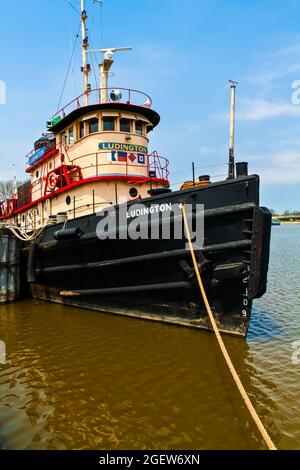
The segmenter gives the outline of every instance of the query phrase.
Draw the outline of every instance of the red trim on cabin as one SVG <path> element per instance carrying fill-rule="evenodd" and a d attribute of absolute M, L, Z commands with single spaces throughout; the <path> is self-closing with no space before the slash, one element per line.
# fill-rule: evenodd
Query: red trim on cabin
<path fill-rule="evenodd" d="M 54 148 L 47 153 L 39 160 L 36 162 L 30 167 L 26 169 L 26 172 L 29 173 L 36 167 L 42 163 L 47 159 L 52 156 L 58 154 L 60 150 L 58 148 Z"/>
<path fill-rule="evenodd" d="M 38 199 L 29 204 L 22 207 L 14 211 L 10 214 L 5 216 L 0 216 L 0 220 L 8 219 L 12 217 L 37 205 L 37 204 L 53 197 L 69 191 L 76 187 L 81 186 L 88 183 L 100 181 L 126 181 L 127 179 L 128 184 L 140 184 L 150 182 L 170 186 L 169 181 L 164 179 L 158 178 L 148 178 L 136 176 L 137 177 L 131 177 L 124 175 L 107 175 L 104 176 L 89 178 L 82 180 L 71 185 L 60 189 Z"/>

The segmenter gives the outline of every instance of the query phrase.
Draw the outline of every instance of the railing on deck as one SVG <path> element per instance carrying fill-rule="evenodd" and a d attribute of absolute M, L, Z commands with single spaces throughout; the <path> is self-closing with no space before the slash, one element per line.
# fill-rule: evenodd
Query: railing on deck
<path fill-rule="evenodd" d="M 40 161 L 43 157 L 43 156 L 35 162 L 32 165 L 30 162 L 31 158 L 41 149 L 35 150 L 37 149 L 33 149 L 25 156 L 26 162 L 26 163 L 29 167 L 32 166 L 33 166 Z M 46 150 L 44 156 L 45 156 L 54 149 L 56 148 L 56 143 L 55 141 L 52 143 L 50 143 L 44 147 L 46 147 Z"/>
<path fill-rule="evenodd" d="M 148 154 L 143 154 L 146 164 L 131 162 L 128 157 L 126 162 L 117 161 L 107 161 L 103 162 L 108 152 L 106 150 L 94 153 L 86 154 L 72 159 L 68 159 L 70 163 L 75 166 L 80 166 L 81 170 L 84 171 L 88 169 L 95 169 L 95 174 L 90 176 L 95 176 L 97 177 L 107 175 L 116 175 L 116 169 L 120 170 L 120 175 L 129 176 L 144 176 L 148 179 L 155 178 L 161 179 L 167 181 L 169 176 L 169 169 L 168 171 L 169 161 L 164 157 L 160 156 L 156 153 Z M 89 165 L 85 166 L 81 166 L 81 161 L 86 158 L 93 159 Z M 134 152 L 129 153 L 136 156 L 136 161 L 138 158 L 138 154 Z M 111 173 L 108 169 L 114 166 L 114 171 Z M 135 170 L 139 170 L 138 173 L 134 173 Z M 108 170 L 103 172 L 103 169 Z M 67 165 L 67 160 L 65 160 L 65 161 Z"/>
<path fill-rule="evenodd" d="M 60 144 L 57 148 L 59 152 L 54 157 L 52 168 L 50 169 L 47 162 L 45 162 L 44 171 L 31 187 L 32 200 L 37 200 L 45 195 L 44 181 L 47 179 L 47 175 L 54 172 L 63 165 L 67 167 L 80 168 L 83 175 L 82 181 L 92 178 L 99 178 L 116 179 L 124 177 L 133 179 L 138 178 L 139 182 L 148 181 L 158 179 L 168 183 L 169 175 L 169 161 L 164 157 L 159 156 L 156 152 L 151 154 L 143 154 L 146 163 L 138 163 L 138 154 L 135 152 L 129 153 L 136 156 L 136 161 L 132 162 L 128 157 L 126 162 L 118 161 L 107 161 L 107 151 L 101 151 L 84 155 L 74 158 L 70 158 L 64 144 Z M 59 184 L 57 189 L 52 191 L 52 195 L 59 189 L 68 189 L 69 185 L 59 186 Z M 88 161 L 88 164 L 84 163 L 84 160 Z"/>
<path fill-rule="evenodd" d="M 40 177 L 33 183 L 24 185 L 18 189 L 18 199 L 10 199 L 0 204 L 0 217 L 13 215 L 15 211 L 42 198 L 46 195 L 54 195 L 57 190 L 67 189 L 75 184 L 68 185 L 62 184 L 52 191 L 45 195 L 47 176 L 64 166 L 71 171 L 73 169 L 79 169 L 83 175 L 82 181 L 101 177 L 113 180 L 122 177 L 135 179 L 135 182 L 145 182 L 157 179 L 169 183 L 169 162 L 165 157 L 159 156 L 156 151 L 151 154 L 139 154 L 131 151 L 127 154 L 136 156 L 136 161 L 132 162 L 128 157 L 126 162 L 118 161 L 106 161 L 108 151 L 102 151 L 84 155 L 74 158 L 70 158 L 65 143 L 48 147 L 46 153 L 39 162 L 44 159 L 44 164 L 40 173 Z M 139 155 L 143 155 L 145 163 L 137 163 Z M 82 166 L 82 159 L 88 159 L 89 164 Z M 35 149 L 27 155 L 28 160 L 34 154 Z M 49 166 L 48 159 L 52 159 L 52 167 Z M 118 159 L 118 152 L 116 152 L 116 159 Z"/>
<path fill-rule="evenodd" d="M 152 104 L 152 100 L 150 96 L 141 91 L 128 89 L 124 88 L 109 88 L 105 89 L 95 89 L 91 90 L 88 94 L 89 105 L 104 104 L 121 103 L 127 105 L 134 105 L 146 108 L 151 108 Z M 62 119 L 73 111 L 77 109 L 81 108 L 85 106 L 85 100 L 86 94 L 83 94 L 73 100 L 61 109 L 55 113 L 52 118 L 52 122 L 57 120 L 60 116 Z M 118 99 L 112 99 L 111 96 L 112 92 L 120 92 L 122 96 Z"/>

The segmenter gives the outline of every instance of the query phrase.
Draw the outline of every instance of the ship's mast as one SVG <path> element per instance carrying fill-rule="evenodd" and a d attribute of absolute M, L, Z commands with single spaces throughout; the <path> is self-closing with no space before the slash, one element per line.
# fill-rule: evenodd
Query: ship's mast
<path fill-rule="evenodd" d="M 235 114 L 236 92 L 236 88 L 237 82 L 233 81 L 234 80 L 229 80 L 229 81 L 231 88 L 231 101 L 230 124 L 230 132 L 229 155 L 229 160 L 228 179 L 234 179 L 235 177 L 235 156 L 234 152 L 235 136 Z"/>
<path fill-rule="evenodd" d="M 113 51 L 109 50 L 105 50 L 107 51 L 102 51 L 100 52 L 104 52 L 104 57 L 103 62 L 99 65 L 100 73 L 100 101 L 101 103 L 109 101 L 108 100 L 108 80 L 109 72 L 113 64 Z"/>
<path fill-rule="evenodd" d="M 82 63 L 83 61 L 82 71 L 84 75 L 84 86 L 85 102 L 85 106 L 88 106 L 89 102 L 89 94 L 91 90 L 91 87 L 89 83 L 89 75 L 91 70 L 90 65 L 87 61 L 88 54 L 92 54 L 103 53 L 104 57 L 103 62 L 99 65 L 100 69 L 100 102 L 104 103 L 109 101 L 108 96 L 108 80 L 109 72 L 113 63 L 113 56 L 115 52 L 131 51 L 132 48 L 125 47 L 119 48 L 99 49 L 89 50 L 89 44 L 87 31 L 86 22 L 88 18 L 87 13 L 85 7 L 85 0 L 81 0 L 81 15 L 82 37 Z M 102 3 L 102 0 L 94 0 L 95 2 Z"/>
<path fill-rule="evenodd" d="M 85 0 L 81 0 L 81 16 L 82 38 L 82 64 L 83 62 L 82 70 L 84 77 L 84 86 L 85 102 L 85 106 L 88 106 L 89 100 L 89 95 L 90 89 L 89 80 L 90 66 L 87 61 L 88 47 L 89 47 L 88 40 L 87 30 L 86 26 L 87 14 L 85 8 Z"/>

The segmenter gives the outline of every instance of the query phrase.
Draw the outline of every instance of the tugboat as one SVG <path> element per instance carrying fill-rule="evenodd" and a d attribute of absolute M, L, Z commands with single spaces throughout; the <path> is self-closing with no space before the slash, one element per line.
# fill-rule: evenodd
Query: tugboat
<path fill-rule="evenodd" d="M 115 53 L 128 48 L 102 49 L 103 61 L 100 65 L 100 87 L 93 90 L 89 84 L 90 66 L 88 62 L 89 55 L 100 50 L 90 50 L 86 24 L 88 18 L 84 0 L 81 0 L 82 45 L 84 92 L 55 114 L 47 123 L 47 132 L 35 142 L 33 150 L 27 155 L 29 182 L 15 190 L 12 199 L 1 202 L 0 219 L 2 235 L 9 233 L 21 240 L 20 250 L 23 262 L 21 277 L 34 298 L 88 309 L 198 328 L 212 329 L 200 294 L 186 237 L 176 237 L 173 230 L 179 217 L 175 209 L 183 204 L 190 209 L 192 225 L 200 212 L 204 222 L 203 242 L 195 241 L 195 252 L 208 296 L 218 325 L 222 332 L 246 336 L 251 316 L 252 301 L 266 292 L 270 239 L 271 213 L 259 205 L 259 175 L 248 175 L 247 163 L 234 163 L 234 120 L 236 83 L 231 82 L 232 98 L 228 179 L 212 183 L 208 175 L 185 183 L 180 190 L 170 191 L 168 160 L 155 152 L 149 153 L 149 135 L 161 121 L 158 113 L 152 109 L 152 99 L 143 92 L 121 88 L 109 88 L 108 80 Z M 155 236 L 145 237 L 128 237 L 129 225 L 137 223 L 141 232 L 150 226 L 149 216 L 154 216 Z M 168 238 L 163 233 L 163 216 L 169 214 L 170 229 Z"/>

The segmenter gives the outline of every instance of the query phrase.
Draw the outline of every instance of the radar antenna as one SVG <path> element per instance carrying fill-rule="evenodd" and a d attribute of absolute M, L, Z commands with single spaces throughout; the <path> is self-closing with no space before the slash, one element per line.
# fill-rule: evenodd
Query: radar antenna
<path fill-rule="evenodd" d="M 114 57 L 114 53 L 119 52 L 123 52 L 132 51 L 132 48 L 128 47 L 121 47 L 119 48 L 113 48 L 99 49 L 89 50 L 88 53 L 95 53 L 93 54 L 102 53 L 103 55 L 103 62 L 99 65 L 100 69 L 100 103 L 104 103 L 109 101 L 108 92 L 108 82 L 109 72 L 114 62 L 113 57 Z"/>

